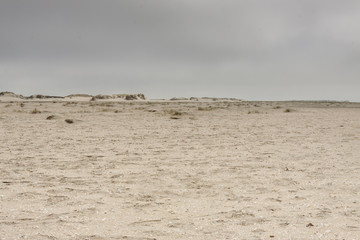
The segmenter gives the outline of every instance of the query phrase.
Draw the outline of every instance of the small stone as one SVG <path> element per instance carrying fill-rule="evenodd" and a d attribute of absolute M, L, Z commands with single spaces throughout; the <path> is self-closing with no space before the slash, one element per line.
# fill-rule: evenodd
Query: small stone
<path fill-rule="evenodd" d="M 65 122 L 70 124 L 74 123 L 74 120 L 70 119 L 65 119 Z"/>

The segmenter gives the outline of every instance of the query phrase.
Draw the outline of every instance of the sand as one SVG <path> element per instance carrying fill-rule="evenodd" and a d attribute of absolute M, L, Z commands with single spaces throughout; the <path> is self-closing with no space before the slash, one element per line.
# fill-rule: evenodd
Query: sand
<path fill-rule="evenodd" d="M 0 101 L 0 239 L 200 239 L 360 239 L 360 104 L 331 102 L 257 102 L 235 101 L 127 101 L 120 102 L 98 101 L 93 102 L 76 100 L 66 101 L 11 101 L 7 98 Z"/>

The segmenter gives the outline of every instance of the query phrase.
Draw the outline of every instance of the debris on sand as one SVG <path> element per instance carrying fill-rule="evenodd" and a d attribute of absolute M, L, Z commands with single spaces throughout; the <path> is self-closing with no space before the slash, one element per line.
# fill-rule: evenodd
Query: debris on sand
<path fill-rule="evenodd" d="M 65 122 L 69 124 L 75 123 L 74 122 L 74 120 L 72 119 L 65 119 Z"/>

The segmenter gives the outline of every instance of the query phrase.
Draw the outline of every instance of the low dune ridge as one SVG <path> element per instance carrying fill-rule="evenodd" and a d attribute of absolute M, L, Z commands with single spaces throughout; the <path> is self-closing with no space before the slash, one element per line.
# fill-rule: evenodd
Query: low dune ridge
<path fill-rule="evenodd" d="M 202 98 L 196 97 L 189 97 L 191 98 L 183 97 L 174 97 L 169 100 L 174 101 L 243 101 L 243 100 L 236 98 L 230 98 L 212 97 L 200 97 Z"/>
<path fill-rule="evenodd" d="M 59 96 L 53 96 L 47 95 L 35 94 L 37 95 L 32 95 L 28 97 L 25 97 L 25 99 L 53 99 L 57 98 L 61 99 L 65 97 Z"/>
<path fill-rule="evenodd" d="M 144 94 L 138 93 L 140 94 L 120 94 L 106 95 L 98 94 L 100 95 L 92 96 L 96 99 L 116 99 L 133 100 L 144 100 L 146 99 Z"/>
<path fill-rule="evenodd" d="M 19 95 L 12 92 L 4 91 L 6 92 L 0 92 L 0 97 L 10 97 L 21 98 L 25 98 L 21 95 Z"/>
<path fill-rule="evenodd" d="M 88 94 L 71 94 L 66 96 L 67 98 L 78 97 L 86 97 L 84 98 L 91 97 L 89 98 L 94 97 L 92 95 Z"/>
<path fill-rule="evenodd" d="M 25 97 L 23 95 L 19 95 L 12 92 L 0 92 L 0 100 L 5 101 L 28 100 L 73 100 L 85 101 L 92 100 L 146 100 L 146 99 L 145 95 L 141 93 L 135 94 L 115 94 L 109 95 L 99 94 L 94 96 L 89 94 L 72 94 L 65 96 L 53 96 L 49 95 L 37 94 Z"/>

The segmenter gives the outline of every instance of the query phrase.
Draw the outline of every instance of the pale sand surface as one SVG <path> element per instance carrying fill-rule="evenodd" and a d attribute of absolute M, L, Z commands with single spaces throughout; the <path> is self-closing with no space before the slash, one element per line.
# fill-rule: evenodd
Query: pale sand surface
<path fill-rule="evenodd" d="M 45 102 L 26 101 L 22 107 L 19 102 L 4 102 L 0 103 L 0 239 L 233 239 L 360 239 L 360 104 L 344 103 L 278 102 L 223 102 L 213 101 L 203 102 L 145 101 L 123 102 Z M 64 119 L 74 119 L 74 124 L 65 123 Z M 51 120 L 45 120 L 50 114 L 56 116 Z M 30 114 L 35 108 L 42 113 Z M 283 111 L 288 108 L 293 110 L 287 113 Z M 176 116 L 176 110 L 184 113 Z"/>

